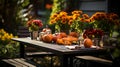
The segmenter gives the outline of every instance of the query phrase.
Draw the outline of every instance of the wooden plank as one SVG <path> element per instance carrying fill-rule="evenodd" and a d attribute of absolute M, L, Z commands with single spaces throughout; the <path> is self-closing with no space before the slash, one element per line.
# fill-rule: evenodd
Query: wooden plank
<path fill-rule="evenodd" d="M 105 59 L 97 57 L 91 56 L 77 56 L 75 57 L 81 59 L 85 60 L 98 62 L 107 64 L 112 65 L 113 62 L 110 60 Z"/>
<path fill-rule="evenodd" d="M 28 66 L 29 67 L 36 67 L 36 66 L 31 64 L 27 62 L 25 61 L 27 60 L 20 58 L 22 59 L 13 59 L 16 60 L 18 62 Z"/>
<path fill-rule="evenodd" d="M 39 57 L 42 56 L 40 57 L 45 56 L 53 56 L 54 54 L 50 52 L 26 52 L 26 55 L 29 57 Z"/>
<path fill-rule="evenodd" d="M 5 62 L 16 67 L 27 67 L 27 66 L 17 62 L 15 60 L 11 59 L 4 59 L 6 60 L 2 60 Z"/>
<path fill-rule="evenodd" d="M 21 58 L 16 58 L 14 59 L 5 59 L 1 60 L 13 66 L 18 67 L 36 67 L 36 66 L 26 61 L 28 60 Z"/>
<path fill-rule="evenodd" d="M 46 54 L 44 55 L 48 54 L 52 55 L 52 53 L 50 52 L 28 52 L 27 55 L 34 55 L 32 54 L 36 55 L 41 54 Z"/>

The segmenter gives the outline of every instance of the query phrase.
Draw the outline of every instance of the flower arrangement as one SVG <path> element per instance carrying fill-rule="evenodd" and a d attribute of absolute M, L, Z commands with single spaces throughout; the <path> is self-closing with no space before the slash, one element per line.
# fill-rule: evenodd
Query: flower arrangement
<path fill-rule="evenodd" d="M 62 11 L 58 13 L 56 13 L 50 16 L 50 24 L 55 24 L 55 29 L 58 31 L 67 29 L 68 30 L 74 31 L 80 33 L 82 33 L 85 29 L 89 29 L 93 28 L 96 29 L 100 29 L 104 31 L 104 32 L 108 32 L 111 33 L 116 25 L 118 28 L 120 25 L 120 20 L 117 14 L 113 13 L 99 12 L 97 12 L 90 17 L 89 16 L 89 15 L 84 13 L 80 10 L 75 10 L 73 11 L 72 12 L 68 14 L 67 12 Z"/>
<path fill-rule="evenodd" d="M 70 24 L 71 24 L 69 21 L 69 19 L 67 13 L 68 12 L 61 11 L 63 12 L 53 14 L 50 18 L 50 24 L 55 24 L 55 28 L 58 32 L 59 31 L 63 29 L 67 29 L 66 30 L 70 28 Z"/>
<path fill-rule="evenodd" d="M 89 28 L 90 28 L 90 22 L 89 24 L 90 20 L 88 14 L 83 13 L 81 10 L 74 10 L 76 11 L 72 11 L 72 15 L 73 19 L 70 21 L 73 22 L 71 26 L 71 29 L 78 32 L 78 33 L 82 33 L 84 29 Z"/>
<path fill-rule="evenodd" d="M 89 37 L 90 38 L 101 38 L 104 34 L 103 30 L 99 29 L 95 29 L 91 28 L 93 29 L 86 29 L 83 34 L 83 38 Z"/>
<path fill-rule="evenodd" d="M 120 21 L 118 15 L 114 13 L 110 13 L 100 12 L 96 12 L 96 13 L 92 15 L 90 19 L 91 21 L 92 23 L 93 21 L 94 27 L 95 28 L 99 28 L 105 31 L 106 32 L 112 32 L 112 31 L 115 25 L 116 27 L 116 25 L 119 26 L 120 25 Z"/>
<path fill-rule="evenodd" d="M 29 31 L 38 31 L 40 27 L 41 28 L 43 25 L 42 21 L 37 19 L 38 20 L 31 19 L 33 20 L 31 20 L 27 22 L 27 26 L 29 29 Z"/>
<path fill-rule="evenodd" d="M 49 24 L 55 24 L 55 28 L 57 31 L 64 30 L 73 30 L 77 32 L 81 32 L 81 29 L 82 31 L 85 26 L 85 24 L 89 24 L 85 22 L 89 22 L 89 18 L 88 20 L 89 16 L 86 14 L 82 14 L 84 13 L 80 10 L 74 10 L 76 11 L 72 11 L 71 14 L 69 14 L 66 12 L 62 11 L 58 13 L 56 13 L 50 16 L 50 20 Z"/>

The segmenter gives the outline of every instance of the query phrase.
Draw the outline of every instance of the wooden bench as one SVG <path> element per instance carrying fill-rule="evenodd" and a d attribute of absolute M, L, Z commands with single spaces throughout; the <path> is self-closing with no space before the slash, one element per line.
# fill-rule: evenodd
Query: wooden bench
<path fill-rule="evenodd" d="M 89 56 L 76 56 L 77 59 L 84 60 L 89 62 L 93 62 L 101 64 L 108 66 L 110 66 L 111 67 L 113 63 L 113 61 L 105 59 L 99 57 L 91 56 L 87 55 Z M 98 66 L 99 66 L 99 65 L 98 64 Z"/>
<path fill-rule="evenodd" d="M 35 67 L 40 66 L 34 62 L 32 62 L 32 61 L 21 58 L 15 58 L 13 59 L 3 59 L 0 65 L 3 67 Z"/>

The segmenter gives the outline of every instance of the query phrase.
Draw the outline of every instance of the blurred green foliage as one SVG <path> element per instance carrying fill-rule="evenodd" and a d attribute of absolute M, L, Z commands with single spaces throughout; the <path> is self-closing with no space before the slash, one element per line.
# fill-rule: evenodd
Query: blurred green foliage
<path fill-rule="evenodd" d="M 29 0 L 0 0 L 0 28 L 4 28 L 7 32 L 11 33 L 16 34 L 18 25 L 21 25 L 22 23 L 22 19 L 24 18 L 20 17 L 20 11 L 29 4 Z"/>
<path fill-rule="evenodd" d="M 4 29 L 0 29 L 0 58 L 9 58 L 18 57 L 19 55 L 19 43 L 12 41 L 11 38 L 16 37 L 18 36 L 13 36 L 13 34 L 7 33 Z"/>

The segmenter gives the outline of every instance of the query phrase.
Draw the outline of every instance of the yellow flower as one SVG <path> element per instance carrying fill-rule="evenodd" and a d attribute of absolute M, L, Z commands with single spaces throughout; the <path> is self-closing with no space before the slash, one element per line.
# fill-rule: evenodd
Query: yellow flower
<path fill-rule="evenodd" d="M 7 44 L 12 40 L 10 39 L 17 36 L 13 36 L 13 34 L 11 34 L 7 33 L 4 29 L 0 29 L 0 43 L 5 44 Z"/>

